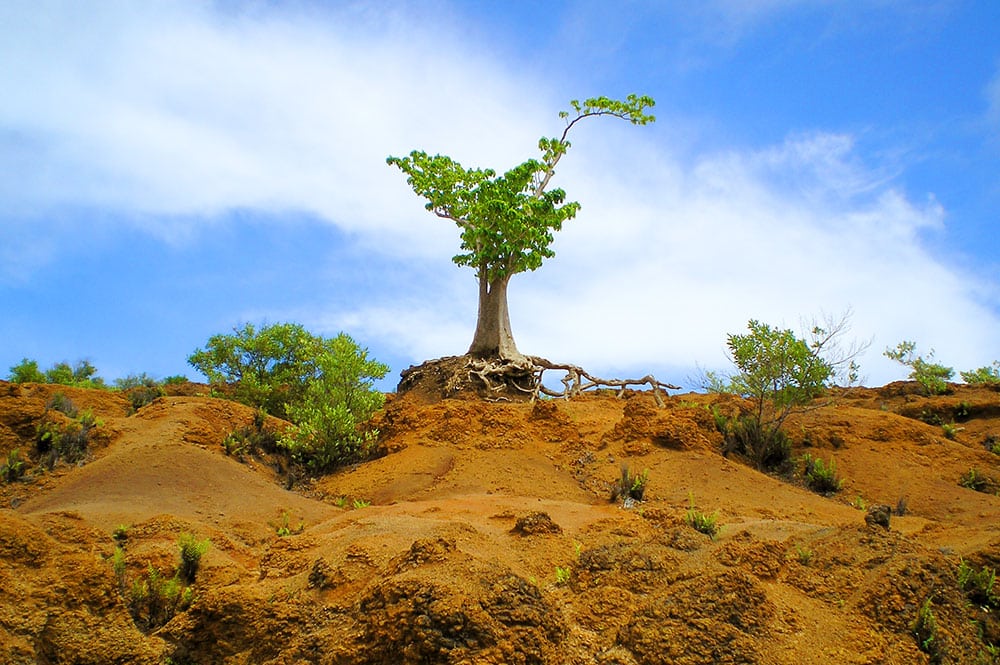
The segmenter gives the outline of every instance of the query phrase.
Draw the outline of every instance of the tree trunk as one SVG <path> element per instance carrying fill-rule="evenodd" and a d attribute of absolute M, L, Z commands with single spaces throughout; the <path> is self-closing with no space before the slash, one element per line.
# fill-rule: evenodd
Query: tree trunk
<path fill-rule="evenodd" d="M 507 290 L 510 275 L 488 282 L 485 277 L 480 277 L 478 320 L 474 338 L 467 354 L 483 358 L 493 358 L 498 357 L 505 360 L 521 360 L 525 357 L 518 351 L 512 335 L 508 309 Z"/>

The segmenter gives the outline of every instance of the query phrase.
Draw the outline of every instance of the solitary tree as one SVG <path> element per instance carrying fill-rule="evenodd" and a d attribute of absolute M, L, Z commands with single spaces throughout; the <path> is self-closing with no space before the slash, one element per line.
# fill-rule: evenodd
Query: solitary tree
<path fill-rule="evenodd" d="M 510 278 L 517 273 L 537 269 L 546 258 L 552 257 L 553 232 L 560 230 L 564 222 L 574 217 L 580 208 L 578 202 L 567 202 L 563 189 L 548 189 L 557 164 L 570 146 L 567 135 L 579 121 L 587 117 L 612 116 L 643 126 L 656 118 L 644 112 L 656 103 L 649 97 L 630 95 L 623 101 L 600 97 L 570 103 L 574 111 L 559 113 L 567 123 L 559 139 L 542 137 L 538 142 L 541 159 L 530 159 L 500 175 L 491 169 L 467 169 L 449 157 L 415 150 L 406 157 L 388 157 L 388 164 L 396 166 L 408 176 L 407 181 L 416 194 L 427 200 L 426 208 L 438 216 L 454 221 L 461 230 L 461 253 L 452 258 L 455 264 L 475 269 L 479 285 L 479 301 L 476 331 L 468 355 L 514 361 L 524 361 L 514 342 L 508 312 L 507 289 Z"/>

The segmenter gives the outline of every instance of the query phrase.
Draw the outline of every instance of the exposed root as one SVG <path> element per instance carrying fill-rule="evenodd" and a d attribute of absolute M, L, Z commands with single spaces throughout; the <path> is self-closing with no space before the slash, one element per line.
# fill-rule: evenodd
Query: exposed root
<path fill-rule="evenodd" d="M 501 394 L 512 388 L 530 396 L 532 402 L 543 394 L 568 399 L 593 388 L 616 388 L 620 398 L 628 387 L 646 385 L 650 387 L 659 406 L 664 405 L 661 393 L 667 390 L 679 390 L 681 387 L 659 381 L 651 374 L 638 379 L 603 379 L 592 375 L 580 367 L 572 364 L 556 363 L 537 356 L 526 356 L 523 360 L 509 361 L 494 359 L 470 359 L 467 365 L 469 377 L 479 379 L 489 393 Z M 561 379 L 564 389 L 560 392 L 546 387 L 543 382 L 544 373 L 550 370 L 566 372 Z"/>

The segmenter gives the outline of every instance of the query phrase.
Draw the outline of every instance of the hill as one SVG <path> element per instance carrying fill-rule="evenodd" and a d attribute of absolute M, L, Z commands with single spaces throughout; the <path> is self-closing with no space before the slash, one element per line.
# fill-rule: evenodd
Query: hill
<path fill-rule="evenodd" d="M 0 485 L 0 640 L 9 663 L 563 663 L 567 664 L 834 663 L 1000 663 L 1000 611 L 976 591 L 976 572 L 1000 566 L 1000 447 L 1000 392 L 959 385 L 948 395 L 927 399 L 909 382 L 852 391 L 790 420 L 795 455 L 834 461 L 845 485 L 831 496 L 804 487 L 800 467 L 784 476 L 764 474 L 724 451 L 711 409 L 732 414 L 742 405 L 735 397 L 672 395 L 662 409 L 646 393 L 601 394 L 529 404 L 391 395 L 377 419 L 385 456 L 294 487 L 267 455 L 227 455 L 226 434 L 252 423 L 254 412 L 238 404 L 188 392 L 161 398 L 129 415 L 129 403 L 120 393 L 0 382 L 0 455 L 17 448 L 36 464 L 36 428 L 47 419 L 64 419 L 46 406 L 58 391 L 99 419 L 83 460 Z M 164 593 L 172 609 L 157 620 L 148 600 L 178 566 L 178 540 L 184 532 L 212 542 L 192 583 Z M 608 499 L 625 465 L 649 473 L 643 500 L 626 506 Z M 722 525 L 714 539 L 690 527 L 691 506 Z M 884 504 L 895 509 L 888 528 L 865 523 L 870 507 Z"/>

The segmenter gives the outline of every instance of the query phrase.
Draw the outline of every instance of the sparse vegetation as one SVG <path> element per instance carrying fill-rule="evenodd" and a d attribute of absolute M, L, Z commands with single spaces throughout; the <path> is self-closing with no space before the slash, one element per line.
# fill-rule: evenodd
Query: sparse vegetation
<path fill-rule="evenodd" d="M 885 356 L 911 368 L 910 378 L 917 381 L 923 388 L 926 395 L 937 395 L 946 394 L 949 390 L 948 381 L 954 376 L 954 369 L 933 362 L 934 354 L 933 348 L 928 354 L 926 358 L 916 354 L 916 343 L 911 341 L 902 341 L 894 349 L 886 348 L 884 352 Z"/>
<path fill-rule="evenodd" d="M 352 507 L 355 509 L 361 509 L 369 507 L 372 503 L 370 501 L 361 499 L 354 499 L 352 502 Z"/>
<path fill-rule="evenodd" d="M 248 457 L 263 453 L 273 453 L 279 451 L 278 440 L 278 433 L 266 426 L 267 416 L 263 410 L 257 409 L 251 422 L 229 433 L 222 442 L 223 449 L 226 454 L 235 457 L 242 462 Z"/>
<path fill-rule="evenodd" d="M 996 589 L 996 569 L 984 567 L 978 570 L 961 558 L 957 571 L 957 579 L 959 587 L 968 597 L 972 602 L 981 607 L 988 608 L 1000 608 L 1000 589 Z"/>
<path fill-rule="evenodd" d="M 810 563 L 814 554 L 812 550 L 806 547 L 796 545 L 796 555 L 799 563 L 807 567 Z"/>
<path fill-rule="evenodd" d="M 15 383 L 43 383 L 67 385 L 76 387 L 104 389 L 107 387 L 103 379 L 98 376 L 96 368 L 87 360 L 81 360 L 72 366 L 66 362 L 57 363 L 42 373 L 36 361 L 25 358 L 19 364 L 10 368 L 9 380 Z"/>
<path fill-rule="evenodd" d="M 618 481 L 613 485 L 610 500 L 613 502 L 620 501 L 641 501 L 644 496 L 649 477 L 649 472 L 647 468 L 643 472 L 638 474 L 632 474 L 628 465 L 623 463 L 621 467 L 621 472 Z"/>
<path fill-rule="evenodd" d="M 36 427 L 35 445 L 38 461 L 44 468 L 51 470 L 60 461 L 71 464 L 81 461 L 87 454 L 90 439 L 95 428 L 101 423 L 88 409 L 72 420 L 64 422 L 44 415 Z"/>
<path fill-rule="evenodd" d="M 166 575 L 150 564 L 143 575 L 129 580 L 126 550 L 120 545 L 116 548 L 111 559 L 112 567 L 119 590 L 137 627 L 143 630 L 151 631 L 166 624 L 179 612 L 187 610 L 196 599 L 192 584 L 198 569 L 201 557 L 209 547 L 208 539 L 199 541 L 189 534 L 181 534 L 178 544 L 180 552 L 179 566 L 171 576 Z"/>
<path fill-rule="evenodd" d="M 707 514 L 697 509 L 693 496 L 689 496 L 689 507 L 684 520 L 693 528 L 697 531 L 706 535 L 713 539 L 722 527 L 718 521 L 718 513 Z"/>
<path fill-rule="evenodd" d="M 568 567 L 555 566 L 555 582 L 557 586 L 562 586 L 568 583 L 571 577 L 571 569 Z"/>
<path fill-rule="evenodd" d="M 803 456 L 805 482 L 807 486 L 815 492 L 823 494 L 839 492 L 843 485 L 843 481 L 836 470 L 836 462 L 832 458 L 828 465 L 820 458 L 813 458 L 808 454 Z"/>
<path fill-rule="evenodd" d="M 907 514 L 908 510 L 908 498 L 905 496 L 900 496 L 898 500 L 894 511 L 897 516 L 903 516 Z"/>
<path fill-rule="evenodd" d="M 941 654 L 937 638 L 937 623 L 932 606 L 933 596 L 926 599 L 918 611 L 916 619 L 912 625 L 911 630 L 921 651 L 929 655 L 931 663 L 941 663 Z"/>
<path fill-rule="evenodd" d="M 986 492 L 990 484 L 990 479 L 981 474 L 977 469 L 973 467 L 967 473 L 963 474 L 959 481 L 959 486 L 979 492 Z"/>
<path fill-rule="evenodd" d="M 1000 455 L 1000 438 L 993 434 L 989 434 L 984 437 L 983 444 L 988 451 L 994 454 Z"/>
<path fill-rule="evenodd" d="M 19 449 L 15 448 L 8 452 L 6 460 L 3 465 L 0 465 L 0 476 L 5 482 L 10 483 L 20 480 L 25 475 L 25 461 L 21 458 Z"/>
<path fill-rule="evenodd" d="M 179 538 L 178 543 L 178 547 L 180 555 L 180 563 L 178 572 L 183 580 L 188 584 L 193 583 L 199 569 L 202 556 L 206 553 L 210 546 L 210 539 L 199 540 L 193 535 L 189 533 L 182 533 Z"/>
<path fill-rule="evenodd" d="M 129 401 L 133 412 L 137 411 L 165 394 L 163 388 L 156 380 L 145 373 L 120 378 L 115 380 L 115 387 L 125 394 Z"/>
<path fill-rule="evenodd" d="M 954 440 L 956 437 L 958 432 L 965 428 L 959 427 L 953 423 L 946 423 L 942 425 L 942 432 L 945 437 L 950 440 Z"/>
<path fill-rule="evenodd" d="M 991 365 L 982 367 L 974 370 L 959 372 L 962 380 L 971 385 L 986 385 L 994 387 L 1000 386 L 1000 361 L 994 361 Z"/>
<path fill-rule="evenodd" d="M 305 528 L 304 522 L 300 522 L 295 528 L 291 527 L 289 512 L 283 511 L 281 523 L 276 528 L 276 534 L 280 537 L 287 537 L 292 535 L 296 535 L 303 532 Z"/>

